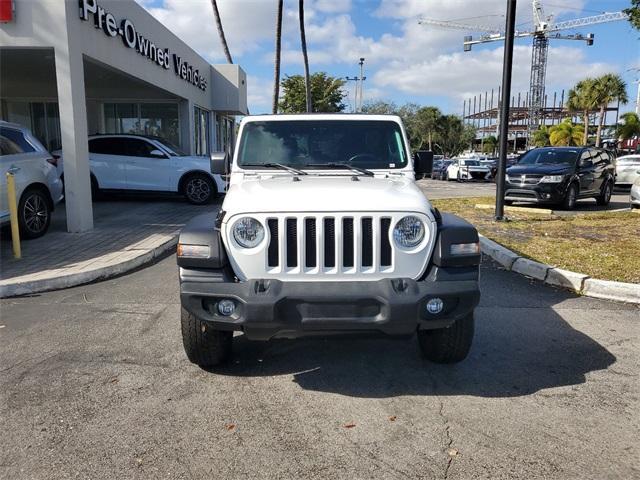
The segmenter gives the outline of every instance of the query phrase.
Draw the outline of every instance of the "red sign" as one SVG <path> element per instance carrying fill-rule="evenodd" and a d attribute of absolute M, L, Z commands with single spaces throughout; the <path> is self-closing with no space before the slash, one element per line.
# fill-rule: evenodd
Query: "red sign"
<path fill-rule="evenodd" d="M 0 0 L 0 22 L 4 23 L 11 22 L 13 18 L 14 11 L 13 0 Z"/>

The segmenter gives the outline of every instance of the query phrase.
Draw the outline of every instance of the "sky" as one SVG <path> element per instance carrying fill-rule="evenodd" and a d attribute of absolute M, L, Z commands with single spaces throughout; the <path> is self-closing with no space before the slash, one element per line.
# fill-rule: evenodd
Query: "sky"
<path fill-rule="evenodd" d="M 403 104 L 408 102 L 439 107 L 445 113 L 461 114 L 464 99 L 498 88 L 501 80 L 503 43 L 497 42 L 474 46 L 471 52 L 463 52 L 462 43 L 464 35 L 479 36 L 482 32 L 443 28 L 418 23 L 420 17 L 504 29 L 506 0 L 305 0 L 305 22 L 311 72 L 323 71 L 335 77 L 358 76 L 358 58 L 365 57 L 364 102 L 382 100 Z M 548 94 L 570 88 L 581 78 L 612 72 L 620 74 L 626 82 L 630 101 L 621 111 L 633 110 L 640 73 L 640 32 L 633 29 L 626 20 L 568 30 L 562 33 L 594 33 L 594 46 L 586 46 L 585 42 L 568 40 L 551 40 L 548 57 L 546 90 Z M 233 60 L 247 72 L 249 110 L 253 114 L 270 113 L 272 103 L 276 8 L 277 0 L 218 0 L 220 14 Z M 225 62 L 215 27 L 210 0 L 137 0 L 143 7 L 212 64 Z M 543 0 L 545 15 L 552 15 L 555 22 L 625 9 L 629 6 L 629 0 Z M 281 75 L 303 74 L 297 6 L 298 0 L 284 0 L 283 34 Z M 528 90 L 531 58 L 531 37 L 515 40 L 512 93 L 525 95 Z M 530 0 L 518 0 L 516 30 L 529 31 L 533 24 Z M 354 105 L 354 82 L 349 82 L 346 87 L 348 110 Z"/>

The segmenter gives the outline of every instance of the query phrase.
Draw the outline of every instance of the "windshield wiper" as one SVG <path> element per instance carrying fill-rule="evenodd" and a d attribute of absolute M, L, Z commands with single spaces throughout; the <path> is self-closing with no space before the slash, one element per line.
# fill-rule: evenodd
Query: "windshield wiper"
<path fill-rule="evenodd" d="M 304 166 L 308 167 L 331 168 L 337 168 L 348 169 L 359 173 L 366 176 L 374 176 L 374 173 L 372 171 L 362 168 L 346 164 L 339 163 L 335 163 L 331 162 L 333 163 L 328 163 L 308 164 Z"/>
<path fill-rule="evenodd" d="M 307 175 L 307 172 L 302 171 L 286 165 L 279 163 L 257 163 L 253 164 L 244 164 L 240 166 L 245 167 L 256 167 L 277 168 L 282 169 L 294 174 L 299 175 Z"/>

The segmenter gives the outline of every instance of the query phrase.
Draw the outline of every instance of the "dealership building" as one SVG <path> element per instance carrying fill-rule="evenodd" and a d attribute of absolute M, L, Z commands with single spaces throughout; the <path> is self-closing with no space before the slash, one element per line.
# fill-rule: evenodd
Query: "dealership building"
<path fill-rule="evenodd" d="M 246 73 L 237 65 L 211 65 L 133 0 L 0 0 L 0 118 L 29 127 L 49 150 L 62 149 L 64 158 L 67 224 L 69 232 L 81 232 L 93 228 L 87 139 L 89 135 L 103 133 L 136 133 L 163 137 L 193 155 L 207 155 L 215 151 L 228 151 L 232 148 L 235 116 L 247 114 Z M 211 11 L 203 13 L 203 22 L 213 22 Z"/>

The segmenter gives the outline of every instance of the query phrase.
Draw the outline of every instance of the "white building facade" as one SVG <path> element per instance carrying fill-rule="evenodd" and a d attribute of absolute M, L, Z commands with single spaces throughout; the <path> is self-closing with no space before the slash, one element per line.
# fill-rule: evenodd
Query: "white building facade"
<path fill-rule="evenodd" d="M 87 139 L 89 135 L 101 133 L 135 133 L 162 137 L 194 155 L 207 155 L 215 151 L 229 151 L 233 145 L 235 115 L 247 115 L 246 74 L 238 65 L 211 65 L 159 22 L 133 0 L 12 0 L 10 15 L 0 23 L 0 119 L 28 126 L 49 150 L 62 149 L 64 158 L 67 228 L 71 233 L 93 229 Z"/>

